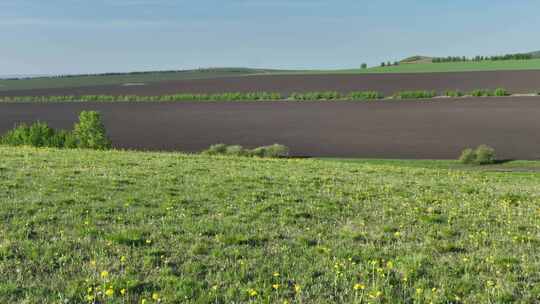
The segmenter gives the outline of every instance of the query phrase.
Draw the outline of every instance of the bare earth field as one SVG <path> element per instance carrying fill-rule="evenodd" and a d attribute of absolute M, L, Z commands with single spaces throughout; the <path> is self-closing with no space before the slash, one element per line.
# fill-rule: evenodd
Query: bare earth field
<path fill-rule="evenodd" d="M 454 90 L 470 91 L 476 89 L 494 89 L 500 87 L 504 88 L 513 93 L 530 93 L 540 91 L 540 70 L 532 70 L 530 71 L 500 71 L 478 72 L 434 73 L 410 74 L 359 74 L 283 75 L 268 75 L 233 77 L 207 79 L 150 82 L 143 85 L 131 86 L 122 84 L 116 85 L 86 86 L 82 87 L 0 91 L 0 96 L 40 96 L 63 95 L 159 95 L 181 93 L 213 93 L 258 91 L 279 92 L 286 94 L 293 92 L 318 91 L 331 90 L 345 92 L 360 90 L 375 90 L 388 95 L 404 90 L 435 90 L 439 91 Z"/>
<path fill-rule="evenodd" d="M 425 101 L 329 102 L 299 102 L 189 103 L 102 103 L 0 104 L 0 132 L 3 133 L 18 123 L 25 122 L 44 121 L 57 128 L 71 128 L 81 110 L 98 110 L 103 114 L 106 126 L 116 147 L 129 149 L 199 151 L 215 143 L 240 144 L 249 147 L 278 143 L 288 145 L 295 156 L 315 156 L 416 159 L 455 159 L 464 147 L 488 144 L 495 148 L 500 158 L 511 159 L 540 159 L 540 97 L 504 97 L 496 98 L 440 99 Z"/>

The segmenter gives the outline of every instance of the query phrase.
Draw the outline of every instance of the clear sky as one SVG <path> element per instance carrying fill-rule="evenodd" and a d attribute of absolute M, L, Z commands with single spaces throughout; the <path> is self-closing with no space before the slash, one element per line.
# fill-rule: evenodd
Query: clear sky
<path fill-rule="evenodd" d="M 373 64 L 417 54 L 440 56 L 449 55 L 493 55 L 501 53 L 539 50 L 540 4 L 537 0 L 296 0 L 0 0 L 0 75 L 19 74 L 50 74 L 83 73 L 235 66 L 279 68 L 356 68 L 363 62 Z"/>

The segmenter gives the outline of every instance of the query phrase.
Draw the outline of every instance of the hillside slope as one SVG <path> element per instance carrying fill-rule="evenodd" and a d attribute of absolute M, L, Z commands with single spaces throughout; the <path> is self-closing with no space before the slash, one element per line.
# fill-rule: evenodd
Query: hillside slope
<path fill-rule="evenodd" d="M 438 168 L 425 168 L 374 162 L 348 163 L 311 160 L 265 160 L 238 158 L 218 158 L 158 153 L 71 151 L 0 147 L 0 219 L 0 303 L 27 303 L 63 301 L 77 303 L 157 303 L 246 303 L 251 302 L 280 303 L 351 303 L 368 299 L 385 303 L 407 302 L 462 303 L 515 302 L 532 303 L 538 298 L 537 275 L 540 271 L 538 246 L 539 242 L 540 175 L 536 173 L 465 172 Z"/>

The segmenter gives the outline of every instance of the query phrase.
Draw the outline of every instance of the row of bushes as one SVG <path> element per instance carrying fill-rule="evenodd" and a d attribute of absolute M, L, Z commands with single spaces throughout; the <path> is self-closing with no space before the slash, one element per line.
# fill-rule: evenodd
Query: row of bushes
<path fill-rule="evenodd" d="M 209 155 L 218 155 L 241 156 L 259 157 L 266 158 L 280 158 L 289 156 L 289 148 L 283 145 L 278 144 L 274 144 L 269 146 L 264 146 L 253 149 L 247 149 L 239 145 L 216 144 L 211 146 L 210 148 L 202 152 L 202 154 Z"/>
<path fill-rule="evenodd" d="M 106 132 L 99 113 L 94 111 L 82 111 L 79 116 L 79 121 L 74 126 L 73 131 L 57 130 L 50 127 L 45 123 L 41 122 L 37 122 L 30 125 L 22 124 L 9 131 L 0 138 L 0 144 L 15 146 L 20 146 L 24 145 L 38 147 L 69 148 L 76 148 L 97 149 L 102 150 L 111 148 L 111 142 L 107 136 Z"/>
<path fill-rule="evenodd" d="M 515 60 L 527 60 L 534 59 L 534 56 L 532 54 L 522 53 L 516 54 L 509 54 L 497 56 L 476 56 L 471 58 L 464 56 L 459 56 L 437 57 L 432 59 L 433 64 L 434 63 L 457 62 L 471 62 L 492 61 Z"/>
<path fill-rule="evenodd" d="M 287 98 L 279 93 L 258 92 L 244 93 L 200 94 L 182 94 L 153 96 L 119 95 L 121 96 L 103 95 L 63 96 L 30 96 L 0 97 L 0 102 L 104 102 L 167 102 L 190 101 L 279 101 L 284 100 L 303 101 L 344 100 L 372 100 L 381 99 L 385 97 L 382 93 L 375 91 L 355 91 L 345 94 L 335 91 L 323 91 L 321 92 L 291 93 Z M 437 92 L 431 91 L 420 90 L 418 91 L 402 91 L 393 95 L 393 98 L 406 99 L 431 98 L 438 96 Z M 472 96 L 506 96 L 510 93 L 501 87 L 493 91 L 487 90 L 475 90 L 469 93 Z M 446 91 L 443 95 L 453 97 L 460 97 L 466 95 L 459 91 Z"/>
<path fill-rule="evenodd" d="M 355 91 L 348 94 L 343 94 L 339 92 L 335 91 L 326 91 L 324 92 L 292 93 L 287 99 L 297 101 L 304 101 L 327 100 L 364 100 L 379 99 L 384 98 L 384 95 L 378 92 L 374 91 Z"/>

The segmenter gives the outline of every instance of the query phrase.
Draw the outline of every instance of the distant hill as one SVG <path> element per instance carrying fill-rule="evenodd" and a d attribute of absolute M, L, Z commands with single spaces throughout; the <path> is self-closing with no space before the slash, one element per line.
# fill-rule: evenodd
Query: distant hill
<path fill-rule="evenodd" d="M 436 57 L 424 56 L 420 55 L 416 55 L 414 56 L 408 57 L 398 62 L 401 64 L 415 64 L 428 63 L 432 63 L 433 58 L 437 58 Z M 540 59 L 540 51 L 535 51 L 531 52 L 523 53 L 532 55 L 532 57 L 536 59 Z"/>
<path fill-rule="evenodd" d="M 419 55 L 415 55 L 404 59 L 399 62 L 405 64 L 426 63 L 431 63 L 433 58 L 434 57 L 423 56 Z"/>

